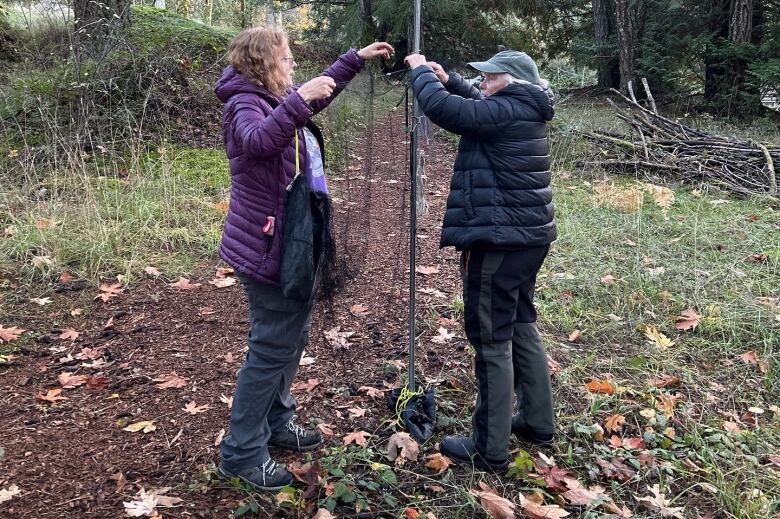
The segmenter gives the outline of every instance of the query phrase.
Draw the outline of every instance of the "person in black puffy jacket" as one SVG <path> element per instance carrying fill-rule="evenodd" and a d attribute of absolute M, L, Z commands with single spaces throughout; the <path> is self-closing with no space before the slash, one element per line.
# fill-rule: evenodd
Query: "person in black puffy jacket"
<path fill-rule="evenodd" d="M 493 470 L 503 470 L 508 464 L 508 445 L 511 432 L 526 442 L 545 446 L 552 443 L 554 422 L 550 376 L 544 346 L 535 324 L 537 316 L 533 304 L 536 276 L 557 234 L 552 200 L 548 124 L 554 115 L 554 97 L 546 81 L 541 79 L 534 61 L 525 52 L 503 51 L 484 62 L 468 63 L 485 76 L 479 89 L 418 53 L 408 56 L 413 92 L 422 112 L 436 125 L 461 136 L 443 223 L 440 247 L 453 246 L 460 251 L 466 335 L 476 351 L 475 366 L 478 394 L 471 436 L 446 436 L 441 443 L 441 452 L 455 461 Z M 517 411 L 514 415 L 513 392 L 517 398 Z"/>

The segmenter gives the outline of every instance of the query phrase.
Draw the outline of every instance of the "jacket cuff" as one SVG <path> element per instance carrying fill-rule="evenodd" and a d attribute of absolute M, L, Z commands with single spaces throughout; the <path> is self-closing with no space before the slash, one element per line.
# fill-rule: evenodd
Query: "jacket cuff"
<path fill-rule="evenodd" d="M 359 73 L 365 67 L 366 61 L 359 56 L 357 49 L 351 48 L 347 52 L 342 55 L 348 62 L 356 68 Z"/>
<path fill-rule="evenodd" d="M 297 126 L 299 126 L 306 122 L 312 116 L 314 112 L 312 108 L 302 97 L 296 89 L 287 98 L 286 103 Z"/>

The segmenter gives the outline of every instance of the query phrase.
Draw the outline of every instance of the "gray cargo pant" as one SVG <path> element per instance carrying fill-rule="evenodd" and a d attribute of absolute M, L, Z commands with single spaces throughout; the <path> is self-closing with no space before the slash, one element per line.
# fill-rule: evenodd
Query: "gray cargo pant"
<path fill-rule="evenodd" d="M 537 315 L 533 305 L 536 277 L 549 250 L 548 246 L 509 251 L 473 250 L 464 252 L 461 261 L 461 272 L 464 288 L 464 311 L 466 335 L 476 351 L 475 366 L 478 394 L 476 408 L 473 417 L 473 439 L 477 451 L 490 460 L 502 460 L 507 458 L 513 411 L 513 394 L 517 396 L 519 425 L 541 434 L 554 433 L 554 421 L 550 375 L 543 344 L 535 325 Z"/>
<path fill-rule="evenodd" d="M 238 471 L 261 465 L 269 456 L 267 445 L 272 433 L 283 429 L 295 411 L 295 401 L 289 390 L 297 371 L 300 359 L 308 341 L 313 302 L 292 300 L 284 297 L 277 286 L 258 283 L 240 276 L 248 299 L 250 323 L 247 355 L 239 373 L 230 417 L 230 431 L 221 444 L 221 457 L 224 467 L 231 471 Z"/>

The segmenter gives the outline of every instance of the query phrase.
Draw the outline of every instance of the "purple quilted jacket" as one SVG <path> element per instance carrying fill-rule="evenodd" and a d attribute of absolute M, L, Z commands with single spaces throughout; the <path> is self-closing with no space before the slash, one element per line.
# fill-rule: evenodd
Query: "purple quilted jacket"
<path fill-rule="evenodd" d="M 352 78 L 362 70 L 364 62 L 353 48 L 341 56 L 322 74 L 332 77 L 338 88 L 330 98 L 306 103 L 296 90 L 281 99 L 263 87 L 247 80 L 232 67 L 227 67 L 215 87 L 216 94 L 223 103 L 223 133 L 231 174 L 231 197 L 219 250 L 222 258 L 238 272 L 259 282 L 277 284 L 283 247 L 282 239 L 285 221 L 285 190 L 295 174 L 295 149 L 294 132 L 299 132 L 299 157 L 301 170 L 305 172 L 306 160 L 305 140 L 301 129 L 313 115 L 324 109 Z M 275 217 L 275 227 L 272 237 L 263 231 L 269 216 Z"/>

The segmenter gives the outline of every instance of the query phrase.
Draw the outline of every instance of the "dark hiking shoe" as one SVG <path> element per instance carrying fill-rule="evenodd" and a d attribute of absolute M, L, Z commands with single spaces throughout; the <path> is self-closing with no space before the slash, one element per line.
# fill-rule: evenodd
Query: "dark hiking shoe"
<path fill-rule="evenodd" d="M 477 451 L 471 438 L 464 436 L 448 436 L 441 440 L 440 449 L 441 453 L 453 460 L 456 464 L 469 465 L 482 470 L 500 472 L 507 470 L 508 466 L 508 460 L 491 460 L 483 456 Z"/>
<path fill-rule="evenodd" d="M 312 451 L 322 444 L 322 437 L 318 430 L 308 430 L 294 422 L 298 417 L 294 415 L 288 422 L 283 430 L 273 433 L 268 443 L 270 446 L 288 449 L 300 452 Z"/>
<path fill-rule="evenodd" d="M 548 447 L 553 445 L 553 433 L 542 433 L 535 431 L 520 423 L 519 424 L 518 416 L 513 417 L 511 431 L 519 440 L 542 447 Z"/>
<path fill-rule="evenodd" d="M 220 463 L 218 471 L 221 476 L 228 478 L 238 478 L 243 481 L 260 490 L 267 491 L 278 491 L 287 486 L 291 485 L 294 480 L 293 475 L 285 468 L 269 458 L 261 466 L 239 471 L 232 471 L 228 470 Z"/>

